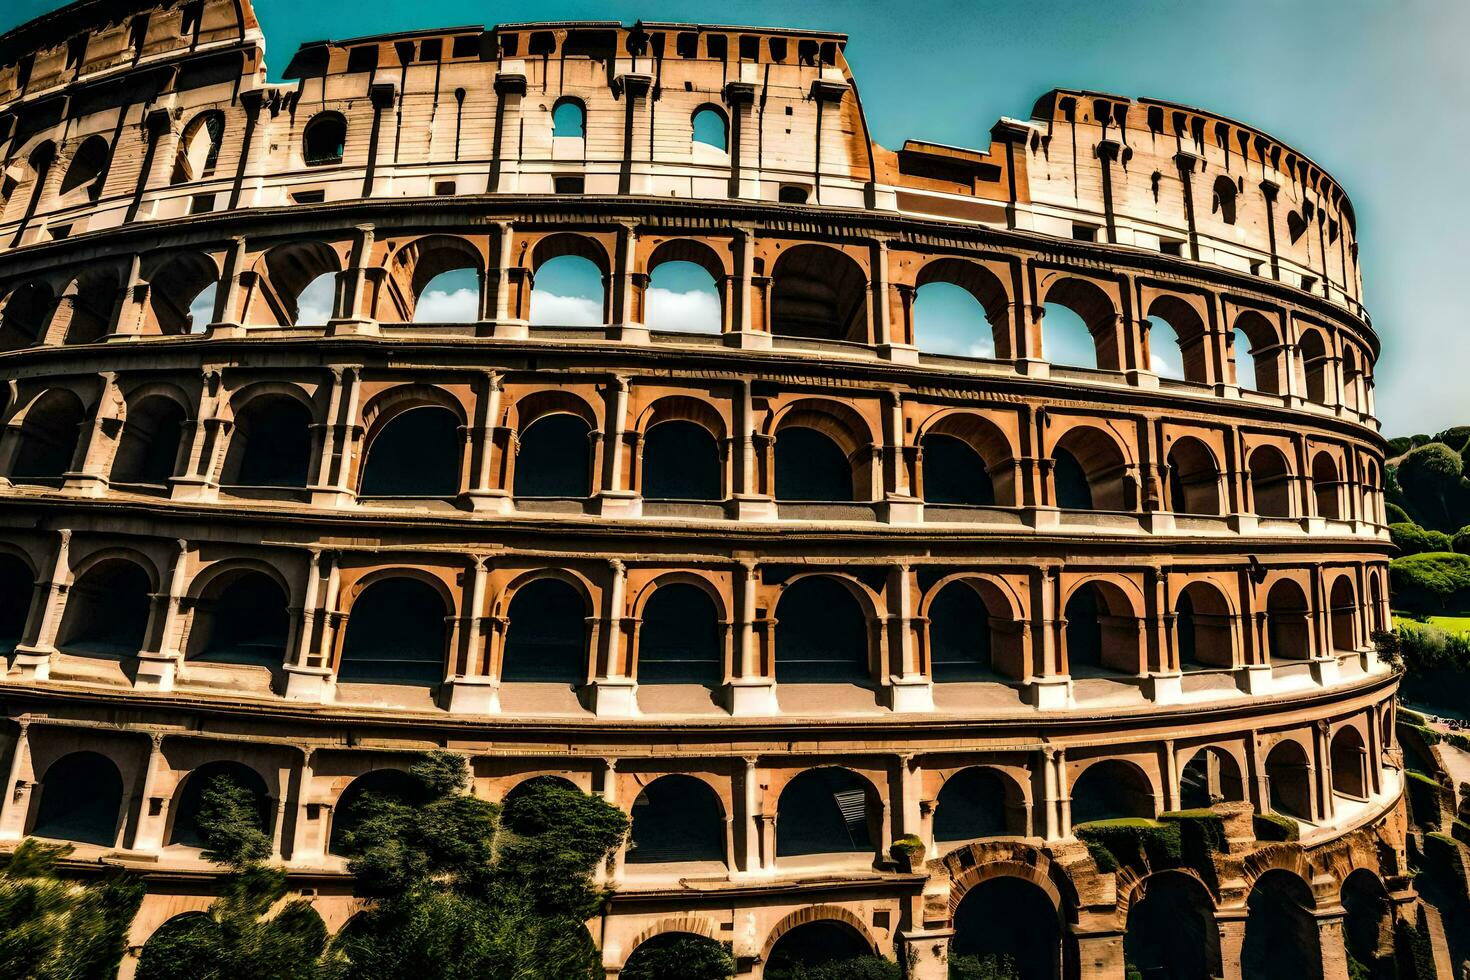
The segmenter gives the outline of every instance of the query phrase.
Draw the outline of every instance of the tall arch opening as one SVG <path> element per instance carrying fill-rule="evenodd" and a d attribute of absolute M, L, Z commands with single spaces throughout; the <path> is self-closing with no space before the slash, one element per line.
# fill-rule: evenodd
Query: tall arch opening
<path fill-rule="evenodd" d="M 0 314 L 0 350 L 7 351 L 19 350 L 37 344 L 42 340 L 55 308 L 56 298 L 51 286 L 41 282 L 32 282 L 21 285 L 10 293 Z"/>
<path fill-rule="evenodd" d="M 1052 475 L 1055 503 L 1058 508 L 1076 510 L 1126 511 L 1134 507 L 1127 479 L 1127 463 L 1122 451 L 1113 439 L 1100 430 L 1089 427 L 1077 427 L 1066 432 L 1058 441 L 1052 455 Z"/>
<path fill-rule="evenodd" d="M 225 130 L 225 118 L 223 113 L 217 110 L 210 110 L 195 116 L 186 126 L 182 132 L 170 181 L 171 185 L 206 179 L 214 174 Z"/>
<path fill-rule="evenodd" d="M 783 683 L 866 683 L 870 680 L 868 628 L 862 607 L 846 586 L 833 578 L 812 576 L 799 579 L 784 589 L 776 605 L 775 652 L 777 681 Z"/>
<path fill-rule="evenodd" d="M 882 807 L 870 783 L 849 770 L 837 767 L 824 767 L 805 771 L 794 778 L 782 789 L 777 806 L 777 857 L 790 857 L 827 854 L 871 854 L 875 849 Z"/>
<path fill-rule="evenodd" d="M 701 587 L 681 582 L 672 582 L 658 587 L 644 606 L 638 634 L 638 678 L 640 683 L 689 683 L 715 687 L 724 680 L 722 634 L 714 601 Z"/>
<path fill-rule="evenodd" d="M 1311 766 L 1305 749 L 1297 741 L 1286 739 L 1277 743 L 1268 754 L 1265 764 L 1270 808 L 1274 812 L 1306 821 L 1313 820 L 1311 784 Z"/>
<path fill-rule="evenodd" d="M 1210 356 L 1205 322 L 1192 304 L 1177 296 L 1160 296 L 1149 305 L 1147 317 L 1165 324 L 1175 337 L 1177 354 L 1158 350 L 1158 345 L 1150 343 L 1150 370 L 1164 377 L 1178 378 L 1197 383 L 1207 383 L 1210 378 L 1209 360 Z M 1150 330 L 1150 342 L 1155 333 Z"/>
<path fill-rule="evenodd" d="M 1042 340 L 1044 357 L 1052 363 L 1111 371 L 1123 370 L 1117 310 L 1111 297 L 1095 283 L 1066 276 L 1056 281 L 1044 294 Z"/>
<path fill-rule="evenodd" d="M 1180 782 L 1180 802 L 1184 809 L 1202 809 L 1220 802 L 1246 800 L 1246 795 L 1240 769 L 1234 758 L 1222 749 L 1207 747 L 1195 753 L 1181 771 Z"/>
<path fill-rule="evenodd" d="M 671 258 L 676 252 L 662 251 L 668 246 L 679 244 L 670 242 L 656 250 L 650 261 L 660 259 L 651 271 L 645 295 L 645 322 L 650 329 L 662 331 L 705 334 L 720 334 L 723 326 L 723 311 L 717 276 L 723 278 L 723 270 L 712 257 L 694 256 L 705 261 Z"/>
<path fill-rule="evenodd" d="M 374 434 L 367 446 L 360 495 L 369 497 L 452 498 L 460 491 L 460 467 L 465 441 L 459 417 L 447 408 L 434 405 L 423 405 L 409 408 L 394 415 Z"/>
<path fill-rule="evenodd" d="M 1309 659 L 1313 655 L 1307 598 L 1301 586 L 1288 579 L 1282 579 L 1270 588 L 1266 600 L 1268 653 L 1272 661 Z"/>
<path fill-rule="evenodd" d="M 1213 453 L 1199 439 L 1184 437 L 1175 441 L 1168 453 L 1168 486 L 1170 507 L 1176 513 L 1216 516 L 1222 513 L 1220 490 L 1220 472 Z"/>
<path fill-rule="evenodd" d="M 812 427 L 792 424 L 783 426 L 778 431 L 775 446 L 775 491 L 777 500 L 841 502 L 855 500 L 853 469 L 847 453 L 827 434 Z"/>
<path fill-rule="evenodd" d="M 95 134 L 86 138 L 76 150 L 59 187 L 59 195 L 61 204 L 73 204 L 85 200 L 96 202 L 100 197 L 111 157 L 111 147 L 104 136 Z"/>
<path fill-rule="evenodd" d="M 270 827 L 270 796 L 265 781 L 255 769 L 236 761 L 213 761 L 200 766 L 191 772 L 184 780 L 173 805 L 169 844 L 193 847 L 206 847 L 206 841 L 198 821 L 206 792 L 217 785 L 232 785 L 247 792 L 251 801 L 249 816 L 256 828 L 267 833 Z"/>
<path fill-rule="evenodd" d="M 872 946 L 852 925 L 835 920 L 817 920 L 799 925 L 789 930 L 778 939 L 772 949 L 764 969 L 764 976 L 770 980 L 798 980 L 811 975 L 809 971 L 825 967 L 830 970 L 849 960 L 862 960 L 875 954 Z"/>
<path fill-rule="evenodd" d="M 1241 974 L 1244 980 L 1295 980 L 1322 976 L 1321 939 L 1314 913 L 1315 905 L 1310 886 L 1293 872 L 1282 869 L 1269 869 L 1257 879 L 1247 899 L 1248 912 L 1241 954 Z"/>
<path fill-rule="evenodd" d="M 1074 589 L 1064 606 L 1066 654 L 1069 672 L 1074 676 L 1111 672 L 1136 675 L 1143 671 L 1140 621 L 1128 599 L 1119 588 L 1109 583 L 1087 582 Z"/>
<path fill-rule="evenodd" d="M 353 601 L 343 642 L 337 675 L 340 682 L 434 686 L 445 679 L 449 609 L 438 589 L 416 578 L 395 577 L 380 579 L 368 585 Z"/>
<path fill-rule="evenodd" d="M 1343 485 L 1336 462 L 1327 452 L 1319 452 L 1312 460 L 1312 480 L 1314 501 L 1317 516 L 1334 520 L 1341 518 L 1341 490 Z"/>
<path fill-rule="evenodd" d="M 1180 593 L 1175 606 L 1175 633 L 1180 664 L 1182 670 L 1229 668 L 1234 666 L 1233 614 L 1222 592 L 1211 584 L 1196 582 L 1188 585 Z"/>
<path fill-rule="evenodd" d="M 1137 765 L 1121 760 L 1111 759 L 1092 763 L 1074 780 L 1071 791 L 1071 813 L 1073 826 L 1091 822 L 1124 818 L 1153 818 L 1157 812 L 1153 790 L 1147 777 Z"/>
<path fill-rule="evenodd" d="M 103 268 L 83 273 L 68 291 L 72 297 L 71 314 L 64 341 L 66 345 L 92 344 L 102 340 L 113 327 L 119 296 L 119 286 L 116 275 L 110 270 Z"/>
<path fill-rule="evenodd" d="M 185 408 L 172 398 L 162 395 L 153 395 L 128 406 L 127 416 L 112 467 L 111 479 L 112 483 L 135 484 L 158 487 L 167 486 L 176 471 L 186 416 Z"/>
<path fill-rule="evenodd" d="M 329 852 L 338 855 L 349 855 L 353 853 L 351 836 L 356 832 L 365 816 L 364 799 L 370 797 L 393 800 L 412 805 L 424 801 L 427 794 L 422 783 L 408 772 L 398 769 L 377 769 L 359 776 L 352 780 L 340 794 L 332 811 L 332 823 L 329 840 Z"/>
<path fill-rule="evenodd" d="M 1009 297 L 1003 284 L 989 268 L 964 259 L 940 258 L 926 264 L 917 277 L 913 305 L 913 342 L 921 351 L 981 358 L 1014 358 L 1008 327 Z"/>
<path fill-rule="evenodd" d="M 533 253 L 533 275 L 530 302 L 530 322 L 535 325 L 554 326 L 593 326 L 605 324 L 607 315 L 607 298 L 605 286 L 608 274 L 606 253 L 595 243 L 575 235 L 554 235 L 538 243 Z"/>
<path fill-rule="evenodd" d="M 1129 905 L 1124 942 L 1125 961 L 1145 977 L 1187 978 L 1201 980 L 1221 975 L 1219 931 L 1210 894 L 1199 880 L 1181 871 L 1156 871 L 1143 880 Z"/>
<path fill-rule="evenodd" d="M 1026 834 L 1024 804 L 1019 788 L 1011 778 L 993 769 L 972 766 L 957 773 L 945 782 L 938 795 L 933 820 L 933 836 L 936 841 L 945 843 L 1008 835 L 1022 835 Z"/>
<path fill-rule="evenodd" d="M 80 751 L 63 756 L 48 768 L 41 782 L 40 798 L 30 833 L 37 837 L 110 847 L 116 845 L 118 825 L 122 809 L 123 785 L 122 777 L 115 763 L 105 756 L 92 751 Z"/>
<path fill-rule="evenodd" d="M 1347 876 L 1341 890 L 1341 901 L 1346 912 L 1343 925 L 1344 940 L 1350 958 L 1349 975 L 1355 975 L 1354 966 L 1358 967 L 1357 973 L 1372 977 L 1395 976 L 1395 937 L 1393 905 L 1382 883 L 1372 872 L 1365 869 L 1357 869 Z"/>
<path fill-rule="evenodd" d="M 516 497 L 539 498 L 551 497 L 584 498 L 591 493 L 590 425 L 579 416 L 559 412 L 539 416 L 519 434 L 512 491 Z"/>
<path fill-rule="evenodd" d="M 974 965 L 976 976 L 985 976 L 987 967 L 991 975 L 1023 977 L 1029 980 L 1057 980 L 1061 971 L 1061 914 L 1046 892 L 1032 882 L 1016 877 L 1002 875 L 981 881 L 965 893 L 954 913 L 954 934 L 950 948 L 950 962 L 956 965 Z"/>
<path fill-rule="evenodd" d="M 306 486 L 310 465 L 312 412 L 306 405 L 294 398 L 283 394 L 266 394 L 251 399 L 237 412 L 224 468 L 223 484 L 252 487 L 301 488 Z"/>
<path fill-rule="evenodd" d="M 986 680 L 998 678 L 1021 679 L 1025 669 L 1020 630 L 1003 595 L 993 583 L 980 579 L 961 579 L 946 584 L 934 597 L 927 608 L 930 672 L 936 682 Z"/>
<path fill-rule="evenodd" d="M 644 437 L 641 456 L 642 494 L 646 500 L 718 500 L 723 498 L 721 452 L 714 436 L 703 424 L 683 419 L 673 419 L 654 424 Z"/>
<path fill-rule="evenodd" d="M 1237 316 L 1232 330 L 1230 351 L 1235 383 L 1243 389 L 1260 391 L 1272 394 L 1283 394 L 1286 388 L 1284 350 L 1277 326 L 1263 314 L 1249 309 Z"/>
<path fill-rule="evenodd" d="M 542 578 L 527 583 L 516 590 L 510 603 L 501 678 L 507 682 L 542 682 L 575 685 L 585 683 L 588 674 L 587 653 L 587 619 L 590 613 L 585 597 L 570 584 L 555 578 Z"/>
<path fill-rule="evenodd" d="M 1258 516 L 1272 518 L 1288 518 L 1292 516 L 1291 469 L 1284 454 L 1273 446 L 1259 446 L 1250 453 L 1247 464 L 1254 510 Z"/>
<path fill-rule="evenodd" d="M 149 332 L 166 335 L 180 335 L 202 332 L 214 318 L 219 270 L 215 260 L 202 252 L 183 252 L 162 257 L 144 268 L 148 285 Z"/>
<path fill-rule="evenodd" d="M 247 295 L 245 323 L 283 326 L 298 325 L 320 325 L 330 321 L 335 311 L 338 275 L 342 268 L 342 259 L 334 248 L 321 241 L 302 241 L 274 246 L 258 259 L 254 267 L 257 276 Z"/>
<path fill-rule="evenodd" d="M 1334 580 L 1329 593 L 1329 627 L 1332 649 L 1339 654 L 1354 653 L 1358 648 L 1357 634 L 1358 604 L 1353 583 L 1347 575 L 1340 575 Z"/>
<path fill-rule="evenodd" d="M 807 244 L 792 247 L 783 252 L 773 267 L 770 317 L 771 331 L 775 336 L 846 341 L 856 343 L 869 343 L 867 275 L 856 261 L 840 250 L 823 245 Z"/>
<path fill-rule="evenodd" d="M 132 657 L 143 647 L 150 612 L 151 581 L 144 568 L 124 558 L 109 558 L 98 562 L 77 579 L 69 589 L 57 645 L 68 652 L 114 657 Z"/>
<path fill-rule="evenodd" d="M 287 595 L 274 579 L 260 571 L 242 570 L 233 574 L 225 574 L 211 583 L 195 603 L 194 624 L 190 631 L 190 658 L 206 662 L 271 667 L 279 667 L 284 661 L 288 641 L 289 619 Z"/>
<path fill-rule="evenodd" d="M 77 451 L 85 416 L 84 406 L 76 395 L 63 389 L 51 389 L 39 396 L 26 412 L 20 428 L 20 441 L 9 477 L 15 482 L 48 486 L 59 486 L 70 469 Z"/>
<path fill-rule="evenodd" d="M 1332 773 L 1332 788 L 1335 793 L 1355 799 L 1366 800 L 1369 794 L 1368 763 L 1367 751 L 1361 732 L 1349 725 L 1345 725 L 1334 734 L 1330 746 L 1330 757 Z"/>
<path fill-rule="evenodd" d="M 926 503 L 991 506 L 996 503 L 995 489 L 989 474 L 986 462 L 970 444 L 956 437 L 935 432 L 922 440 L 924 495 Z"/>
<path fill-rule="evenodd" d="M 28 566 L 19 558 L 10 554 L 0 553 L 0 655 L 11 653 L 23 636 L 35 590 L 35 577 Z"/>
<path fill-rule="evenodd" d="M 1327 345 L 1321 333 L 1313 329 L 1302 330 L 1298 343 L 1298 348 L 1307 399 L 1319 404 L 1325 404 L 1327 400 L 1329 378 L 1328 374 L 1329 366 Z"/>
<path fill-rule="evenodd" d="M 633 804 L 627 861 L 632 864 L 687 862 L 716 862 L 724 864 L 726 860 L 725 821 L 720 800 L 711 787 L 700 779 L 682 774 L 672 774 L 657 778 L 642 789 Z"/>

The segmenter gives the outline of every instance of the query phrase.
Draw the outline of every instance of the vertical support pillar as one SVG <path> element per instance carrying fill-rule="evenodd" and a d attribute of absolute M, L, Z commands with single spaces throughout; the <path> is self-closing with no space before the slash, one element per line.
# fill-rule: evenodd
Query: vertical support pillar
<path fill-rule="evenodd" d="M 172 691 L 182 653 L 179 642 L 182 628 L 180 610 L 185 590 L 190 547 L 187 539 L 176 540 L 176 550 L 164 599 L 162 620 L 152 634 L 145 639 L 145 648 L 138 653 L 138 662 L 134 685 L 137 690 Z"/>
<path fill-rule="evenodd" d="M 133 836 L 132 849 L 143 851 L 157 851 L 162 848 L 164 831 L 167 825 L 167 814 L 170 800 L 168 796 L 155 793 L 159 768 L 164 762 L 161 750 L 163 732 L 151 732 L 149 754 L 143 774 L 143 780 L 138 799 L 137 819 Z"/>
<path fill-rule="evenodd" d="M 637 683 L 626 671 L 625 620 L 626 566 L 621 560 L 613 559 L 608 562 L 610 576 L 601 630 L 601 649 L 597 651 L 598 665 L 592 684 L 592 709 L 597 716 L 630 717 L 638 715 L 636 695 Z"/>
<path fill-rule="evenodd" d="M 733 717 L 773 716 L 778 713 L 775 679 L 763 670 L 755 627 L 757 615 L 757 564 L 750 560 L 741 560 L 735 589 L 738 611 L 735 617 L 734 664 L 727 690 L 728 708 Z"/>
<path fill-rule="evenodd" d="M 603 435 L 602 469 L 597 501 L 599 513 L 604 516 L 633 517 L 641 515 L 642 500 L 639 494 L 626 487 L 626 439 L 629 387 L 628 378 L 616 374 L 605 387 L 605 431 Z"/>
<path fill-rule="evenodd" d="M 0 840 L 18 840 L 25 836 L 34 783 L 29 741 L 30 720 L 23 718 L 17 721 L 18 729 L 6 781 L 0 801 Z"/>
<path fill-rule="evenodd" d="M 887 617 L 889 663 L 883 665 L 889 688 L 891 709 L 898 712 L 928 712 L 934 710 L 932 676 L 923 669 L 915 641 L 914 596 L 916 590 L 912 567 L 905 563 L 891 565 L 888 576 L 888 601 L 889 613 Z"/>
<path fill-rule="evenodd" d="M 734 252 L 736 281 L 733 290 L 736 306 L 731 322 L 731 331 L 723 337 L 725 346 L 768 349 L 772 344 L 768 324 L 768 302 L 758 302 L 757 294 L 769 280 L 755 275 L 755 259 L 756 247 L 754 226 L 738 224 L 735 229 Z"/>
<path fill-rule="evenodd" d="M 49 677 L 51 657 L 56 651 L 55 644 L 64 613 L 69 587 L 70 572 L 69 549 L 72 533 L 70 529 L 60 529 L 50 571 L 43 583 L 39 583 L 33 595 L 23 642 L 15 646 L 10 669 L 22 679 L 45 680 Z"/>

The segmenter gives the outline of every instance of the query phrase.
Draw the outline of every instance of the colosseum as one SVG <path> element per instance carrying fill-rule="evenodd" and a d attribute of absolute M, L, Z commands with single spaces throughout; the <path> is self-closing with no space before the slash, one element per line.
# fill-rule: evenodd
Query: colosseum
<path fill-rule="evenodd" d="M 280 863 L 334 931 L 356 911 L 334 814 L 367 789 L 392 792 L 412 754 L 437 747 L 465 754 L 477 795 L 496 802 L 532 777 L 564 780 L 629 812 L 633 834 L 604 872 L 614 897 L 593 930 L 610 979 L 650 936 L 687 932 L 730 943 L 742 980 L 759 980 L 780 949 L 846 948 L 898 958 L 914 980 L 943 979 L 950 954 L 1009 951 L 1029 978 L 1114 978 L 1162 959 L 1169 976 L 1262 977 L 1261 956 L 1294 957 L 1291 976 L 1345 980 L 1354 935 L 1380 954 L 1405 920 L 1441 927 L 1413 890 L 1405 857 L 1404 772 L 1394 732 L 1395 674 L 1371 641 L 1389 622 L 1383 452 L 1372 395 L 1379 341 L 1362 304 L 1354 210 L 1342 188 L 1308 156 L 1245 124 L 1170 102 L 1060 89 L 994 126 L 979 150 L 911 140 L 892 151 L 873 142 L 841 34 L 669 23 L 543 23 L 433 30 L 304 44 L 269 83 L 262 32 L 247 0 L 81 0 L 0 36 L 0 633 L 7 659 L 0 839 L 67 839 L 73 866 L 133 868 L 149 882 L 122 976 L 160 925 L 208 905 L 217 869 L 202 858 L 196 818 L 203 775 L 232 771 L 259 793 Z M 1100 860 L 1074 830 L 1085 822 L 1214 808 L 1225 831 L 1204 854 Z M 532 314 L 554 270 L 592 268 L 601 308 L 592 325 Z M 698 280 L 714 314 L 705 323 L 652 314 L 671 269 Z M 939 344 L 921 314 L 935 291 L 970 304 L 969 335 Z M 435 281 L 467 284 L 459 317 L 424 301 Z M 1086 364 L 1048 359 L 1068 324 L 1081 328 Z"/>

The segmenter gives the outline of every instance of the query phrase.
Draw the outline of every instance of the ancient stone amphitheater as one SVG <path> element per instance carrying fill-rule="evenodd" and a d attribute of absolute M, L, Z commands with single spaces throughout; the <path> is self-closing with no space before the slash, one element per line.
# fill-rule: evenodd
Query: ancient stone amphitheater
<path fill-rule="evenodd" d="M 1382 455 L 1371 382 L 1379 344 L 1362 304 L 1354 210 L 1339 184 L 1298 150 L 1241 123 L 1168 102 L 1053 90 L 974 150 L 914 141 L 890 151 L 872 142 L 842 35 L 682 24 L 553 23 L 439 30 L 305 44 L 269 84 L 261 30 L 245 0 L 81 1 L 0 36 L 0 632 L 8 655 L 2 836 L 71 839 L 79 866 L 124 865 L 149 879 L 133 952 L 166 920 L 207 906 L 214 868 L 201 858 L 196 817 L 202 776 L 229 770 L 257 789 L 282 864 L 335 930 L 356 908 L 337 844 L 354 795 L 396 789 L 410 753 L 440 746 L 467 755 L 478 795 L 497 801 L 532 777 L 564 779 L 629 811 L 633 837 L 605 872 L 617 893 L 593 930 L 611 978 L 648 937 L 682 931 L 730 942 L 744 979 L 777 960 L 845 948 L 900 957 L 914 978 L 943 978 L 947 954 L 1011 952 L 1028 976 L 1122 978 L 1125 962 L 1228 977 L 1262 975 L 1265 949 L 1296 976 L 1347 977 L 1346 943 L 1382 953 L 1395 920 L 1420 914 L 1404 861 L 1403 773 L 1394 737 L 1394 678 L 1370 639 L 1388 620 Z M 1225 831 L 1205 853 L 1099 861 L 1073 831 L 1082 822 L 1213 806 Z M 600 274 L 600 326 L 531 315 L 544 265 L 572 262 Z M 713 326 L 651 315 L 663 266 L 703 276 Z M 936 344 L 921 312 L 936 288 L 972 304 L 974 335 Z M 421 300 L 445 273 L 472 284 L 461 322 L 441 323 Z M 1051 364 L 1047 336 L 1073 322 L 1090 348 L 1086 366 Z M 326 275 L 328 309 L 308 324 L 302 294 Z M 1300 839 L 1279 838 L 1251 811 L 1294 817 Z"/>

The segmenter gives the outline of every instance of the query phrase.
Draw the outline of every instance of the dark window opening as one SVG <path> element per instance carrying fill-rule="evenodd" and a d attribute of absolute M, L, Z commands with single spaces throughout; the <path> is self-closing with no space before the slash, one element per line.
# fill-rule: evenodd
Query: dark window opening
<path fill-rule="evenodd" d="M 716 686 L 723 681 L 723 656 L 720 627 L 714 602 L 700 587 L 686 583 L 671 583 L 659 587 L 645 604 L 638 634 L 638 679 L 641 684 L 686 683 Z"/>
<path fill-rule="evenodd" d="M 777 857 L 819 854 L 860 853 L 870 852 L 874 847 L 871 822 L 878 819 L 870 800 L 870 787 L 860 776 L 842 768 L 827 767 L 805 771 L 790 781 L 780 794 L 777 810 Z"/>
<path fill-rule="evenodd" d="M 459 419 L 453 412 L 441 407 L 425 406 L 408 409 L 391 418 L 375 436 L 368 447 L 360 495 L 371 497 L 439 498 L 454 497 L 460 490 L 460 465 L 464 442 Z"/>
<path fill-rule="evenodd" d="M 777 500 L 800 501 L 850 501 L 854 499 L 854 484 L 852 468 L 847 456 L 833 440 L 817 430 L 803 426 L 791 425 L 781 428 L 777 435 L 775 449 L 775 491 Z"/>
<path fill-rule="evenodd" d="M 313 117 L 307 124 L 303 133 L 303 149 L 304 161 L 307 166 L 322 166 L 340 163 L 344 157 L 347 126 L 345 118 L 337 112 L 323 112 Z"/>
<path fill-rule="evenodd" d="M 283 663 L 288 640 L 289 618 L 286 595 L 278 584 L 262 573 L 246 572 L 235 577 L 214 597 L 201 600 L 196 607 L 196 617 L 202 618 L 196 659 L 208 662 L 276 667 Z"/>
<path fill-rule="evenodd" d="M 689 500 L 718 500 L 723 498 L 720 454 L 719 446 L 708 430 L 698 423 L 682 420 L 673 420 L 656 424 L 650 428 L 643 441 L 642 460 L 643 495 L 646 499 Z"/>
<path fill-rule="evenodd" d="M 995 504 L 995 491 L 984 460 L 967 442 L 952 436 L 933 434 L 923 439 L 923 456 L 924 498 L 929 503 L 991 506 Z"/>
<path fill-rule="evenodd" d="M 929 629 L 932 675 L 936 682 L 975 680 L 991 676 L 992 668 L 990 614 L 979 594 L 971 587 L 961 582 L 953 582 L 945 587 L 933 600 L 929 608 Z"/>
<path fill-rule="evenodd" d="M 675 774 L 661 777 L 648 784 L 633 803 L 627 860 L 630 864 L 711 861 L 725 863 L 725 824 L 719 799 L 708 785 L 692 776 Z"/>
<path fill-rule="evenodd" d="M 513 494 L 517 497 L 560 497 L 583 498 L 589 495 L 591 485 L 590 426 L 578 416 L 562 413 L 556 413 L 537 418 L 520 434 L 514 469 Z"/>
<path fill-rule="evenodd" d="M 352 604 L 343 643 L 337 678 L 343 682 L 432 686 L 444 681 L 447 630 L 445 602 L 439 592 L 427 583 L 416 579 L 401 577 L 380 580 L 369 585 Z"/>
<path fill-rule="evenodd" d="M 866 683 L 870 679 L 867 623 L 861 606 L 844 585 L 834 579 L 823 577 L 809 577 L 798 580 L 783 591 L 776 608 L 775 649 L 777 680 L 783 683 Z"/>
<path fill-rule="evenodd" d="M 116 843 L 117 824 L 122 805 L 122 777 L 115 764 L 107 758 L 95 752 L 81 751 L 65 756 L 51 765 L 42 781 L 37 817 L 31 833 L 38 837 L 111 847 Z"/>
<path fill-rule="evenodd" d="M 501 677 L 504 682 L 541 682 L 577 685 L 586 681 L 587 607 L 584 597 L 569 584 L 555 579 L 539 579 L 523 586 L 516 591 L 510 604 Z"/>

